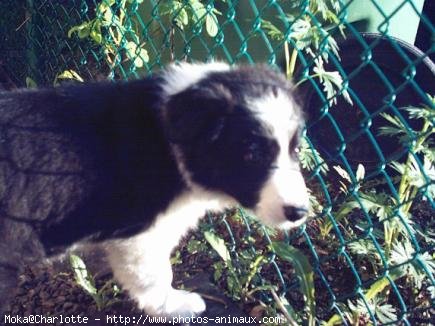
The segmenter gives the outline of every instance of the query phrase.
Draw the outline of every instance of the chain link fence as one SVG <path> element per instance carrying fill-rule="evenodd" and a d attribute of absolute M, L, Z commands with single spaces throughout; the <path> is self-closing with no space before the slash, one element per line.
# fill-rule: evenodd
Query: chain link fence
<path fill-rule="evenodd" d="M 37 0 L 17 1 L 3 0 L 0 13 L 1 43 L 0 81 L 4 88 L 56 84 L 64 79 L 93 80 L 137 78 L 158 70 L 171 61 L 191 61 L 224 60 L 232 64 L 266 62 L 279 68 L 295 81 L 307 116 L 306 132 L 299 154 L 310 190 L 312 207 L 311 220 L 299 230 L 282 235 L 257 224 L 240 208 L 218 216 L 209 216 L 187 245 L 206 243 L 202 250 L 215 259 L 209 266 L 215 280 L 232 299 L 244 301 L 247 312 L 254 305 L 265 315 L 284 315 L 287 324 L 329 325 L 350 324 L 387 324 L 428 325 L 433 322 L 435 293 L 434 228 L 435 159 L 433 142 L 434 124 L 435 67 L 432 61 L 435 52 L 434 5 L 432 0 L 268 0 L 162 1 L 140 0 Z"/>

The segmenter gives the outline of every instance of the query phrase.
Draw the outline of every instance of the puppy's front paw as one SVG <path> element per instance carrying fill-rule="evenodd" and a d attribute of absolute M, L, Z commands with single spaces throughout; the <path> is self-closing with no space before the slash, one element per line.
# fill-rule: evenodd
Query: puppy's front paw
<path fill-rule="evenodd" d="M 171 316 L 175 316 L 186 317 L 195 316 L 201 314 L 206 308 L 205 302 L 199 295 L 195 293 L 191 293 L 183 290 L 177 290 L 173 289 L 170 294 L 167 298 L 165 304 L 165 314 Z"/>
<path fill-rule="evenodd" d="M 191 317 L 199 315 L 205 310 L 206 306 L 204 301 L 198 294 L 189 292 L 182 290 L 176 290 L 172 288 L 167 291 L 165 291 L 161 289 L 153 289 L 153 291 L 148 291 L 137 298 L 140 308 L 153 315 L 171 317 Z"/>

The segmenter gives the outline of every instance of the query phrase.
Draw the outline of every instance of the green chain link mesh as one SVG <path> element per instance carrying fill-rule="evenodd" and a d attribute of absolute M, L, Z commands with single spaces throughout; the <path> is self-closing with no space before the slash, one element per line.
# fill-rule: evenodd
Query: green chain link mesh
<path fill-rule="evenodd" d="M 211 215 L 201 228 L 211 228 L 224 239 L 232 257 L 234 270 L 253 272 L 249 279 L 249 289 L 259 289 L 250 295 L 272 307 L 281 303 L 287 308 L 287 314 L 298 323 L 327 322 L 331 324 L 431 324 L 435 292 L 434 264 L 434 161 L 433 140 L 435 83 L 433 66 L 435 29 L 428 12 L 435 9 L 426 1 L 427 10 L 422 11 L 424 0 L 294 0 L 230 1 L 73 0 L 68 1 L 38 0 L 16 1 L 3 0 L 0 14 L 1 68 L 16 85 L 23 85 L 25 81 L 39 85 L 50 84 L 63 78 L 90 80 L 134 78 L 161 69 L 167 62 L 185 60 L 204 61 L 218 59 L 233 63 L 265 62 L 280 67 L 297 83 L 307 115 L 306 137 L 301 150 L 301 159 L 313 199 L 314 217 L 300 230 L 285 235 L 284 242 L 304 253 L 307 258 L 314 273 L 314 299 L 301 289 L 304 279 L 286 255 L 269 249 L 274 240 L 273 232 L 255 223 L 241 209 L 216 217 Z M 421 53 L 404 43 L 404 39 L 419 46 Z M 226 290 L 237 297 L 227 280 Z"/>

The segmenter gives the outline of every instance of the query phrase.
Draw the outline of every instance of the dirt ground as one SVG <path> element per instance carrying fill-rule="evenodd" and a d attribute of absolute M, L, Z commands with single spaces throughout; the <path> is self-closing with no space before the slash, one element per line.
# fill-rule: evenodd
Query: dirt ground
<path fill-rule="evenodd" d="M 144 312 L 138 310 L 135 303 L 129 299 L 127 294 L 121 291 L 117 294 L 112 289 L 113 282 L 110 270 L 101 252 L 84 250 L 80 254 L 94 278 L 97 290 L 106 287 L 103 307 L 98 307 L 96 301 L 80 287 L 74 279 L 74 275 L 67 259 L 57 261 L 50 265 L 27 267 L 19 280 L 19 287 L 11 309 L 7 314 L 21 316 L 35 315 L 50 316 L 80 316 L 89 318 L 88 325 L 126 325 L 127 318 L 116 320 L 112 317 L 129 317 L 131 321 L 137 321 L 145 316 Z M 174 265 L 174 286 L 189 289 L 201 294 L 207 303 L 207 311 L 202 315 L 211 318 L 218 316 L 234 316 L 247 317 L 255 313 L 251 306 L 232 301 L 225 295 L 224 282 L 216 284 L 212 281 L 213 269 L 212 265 L 215 261 L 207 253 L 191 254 L 185 249 L 189 236 L 181 242 L 179 249 L 182 263 Z M 353 282 L 352 274 L 346 266 L 332 262 L 322 266 L 324 275 L 328 275 L 328 280 L 335 293 L 347 293 Z M 316 274 L 315 278 L 317 313 L 325 318 L 331 313 L 328 309 L 330 299 L 326 287 Z M 415 221 L 424 229 L 433 229 L 433 210 L 425 203 L 417 204 L 413 214 Z M 409 316 L 409 321 L 413 321 L 413 325 L 430 325 L 426 317 L 426 309 Z M 328 243 L 315 242 L 315 249 L 320 256 L 330 254 L 332 249 Z M 407 307 L 411 308 L 413 301 L 412 289 L 403 289 Z M 292 265 L 281 265 L 280 269 L 284 272 L 284 278 L 292 279 Z M 294 307 L 298 308 L 298 303 L 304 305 L 300 297 L 288 298 Z M 301 250 L 306 251 L 308 256 L 309 248 L 301 238 L 298 242 Z M 273 276 L 266 269 L 262 271 L 262 276 L 273 282 Z M 306 232 L 316 234 L 315 224 L 309 224 Z M 233 229 L 233 234 L 237 237 L 238 231 L 242 237 L 245 231 Z M 76 323 L 62 323 L 58 322 L 51 325 L 79 325 Z M 1 319 L 0 325 L 14 325 L 6 323 Z M 209 321 L 207 325 L 216 325 L 220 324 Z M 140 323 L 144 325 L 157 325 L 154 323 Z M 112 316 L 110 323 L 105 319 Z M 224 231 L 217 227 L 218 232 Z M 165 325 L 174 325 L 172 322 Z"/>
<path fill-rule="evenodd" d="M 100 251 L 89 251 L 85 249 L 80 255 L 86 263 L 88 269 L 95 281 L 95 288 L 100 289 L 106 286 L 107 290 L 104 297 L 105 302 L 102 307 L 98 307 L 97 302 L 77 284 L 67 258 L 56 261 L 49 265 L 35 266 L 28 266 L 20 277 L 17 293 L 11 305 L 11 310 L 5 314 L 13 316 L 27 316 L 31 315 L 67 317 L 75 316 L 88 317 L 88 325 L 120 325 L 131 324 L 135 321 L 141 320 L 140 325 L 156 325 L 156 323 L 144 322 L 146 313 L 138 309 L 136 305 L 125 292 L 116 293 L 111 289 L 114 282 L 108 265 Z M 201 267 L 205 271 L 212 262 L 208 259 L 189 259 L 195 266 L 180 265 L 174 269 L 174 286 L 193 290 L 203 295 L 207 305 L 207 310 L 202 316 L 212 318 L 219 316 L 247 316 L 238 305 L 227 298 L 219 288 L 209 281 L 210 276 L 207 272 L 196 273 L 196 277 L 185 279 L 186 269 L 193 268 L 197 270 Z M 70 319 L 71 323 L 65 318 L 49 325 L 78 325 L 77 320 Z M 12 323 L 6 323 L 1 319 L 0 325 L 15 325 Z M 160 322 L 159 325 L 176 325 L 178 324 Z M 207 325 L 215 325 L 209 319 Z"/>

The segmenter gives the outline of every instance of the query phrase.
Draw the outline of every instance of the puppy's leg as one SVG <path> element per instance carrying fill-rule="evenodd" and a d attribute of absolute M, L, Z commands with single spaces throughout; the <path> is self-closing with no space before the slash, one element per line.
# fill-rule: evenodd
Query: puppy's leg
<path fill-rule="evenodd" d="M 106 247 L 110 263 L 114 272 L 115 277 L 145 311 L 155 315 L 168 316 L 190 316 L 199 314 L 205 310 L 205 303 L 199 295 L 180 290 L 173 289 L 171 285 L 172 279 L 172 271 L 169 260 L 171 252 L 179 242 L 180 238 L 191 228 L 195 227 L 200 219 L 208 209 L 217 211 L 231 206 L 233 199 L 200 189 L 187 191 L 176 198 L 166 210 L 157 216 L 152 226 L 140 234 L 128 239 L 111 241 Z"/>
<path fill-rule="evenodd" d="M 106 246 L 109 260 L 114 273 L 115 278 L 119 281 L 123 289 L 128 291 L 130 296 L 136 301 L 141 309 L 150 314 L 158 316 L 180 316 L 187 317 L 199 314 L 205 310 L 205 304 L 201 297 L 197 294 L 175 289 L 171 287 L 172 277 L 172 271 L 169 259 L 171 249 L 160 241 L 153 241 L 154 234 L 145 232 L 132 238 L 124 240 L 117 240 L 112 242 Z M 168 235 L 161 234 L 167 240 Z"/>

